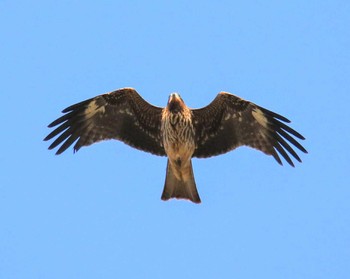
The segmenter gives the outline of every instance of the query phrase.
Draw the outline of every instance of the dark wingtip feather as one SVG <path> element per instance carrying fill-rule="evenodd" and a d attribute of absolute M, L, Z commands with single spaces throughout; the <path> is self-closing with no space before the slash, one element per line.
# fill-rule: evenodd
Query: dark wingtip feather
<path fill-rule="evenodd" d="M 55 154 L 58 155 L 65 151 L 72 143 L 72 136 L 76 137 L 75 131 L 78 129 L 82 129 L 84 126 L 82 122 L 84 121 L 84 116 L 83 112 L 86 108 L 87 104 L 91 101 L 91 99 L 73 105 L 66 108 L 61 112 L 66 113 L 55 120 L 48 125 L 49 129 L 50 128 L 56 127 L 51 133 L 44 138 L 44 141 L 48 141 L 56 136 L 59 136 L 55 140 L 48 148 L 50 151 L 62 143 L 63 143 Z"/>
<path fill-rule="evenodd" d="M 282 129 L 288 132 L 298 138 L 302 140 L 306 139 L 298 132 L 294 130 L 294 129 L 287 125 L 281 122 L 276 119 L 272 119 L 271 123 L 280 129 Z"/>
<path fill-rule="evenodd" d="M 62 113 L 67 113 L 74 110 L 79 107 L 80 107 L 83 102 L 81 102 L 76 104 L 75 104 L 65 108 L 65 109 L 62 110 Z"/>
<path fill-rule="evenodd" d="M 302 152 L 307 153 L 306 149 L 295 139 L 291 136 L 293 135 L 298 138 L 303 139 L 303 137 L 297 132 L 288 126 L 281 122 L 276 119 L 270 119 L 269 127 L 268 128 L 269 132 L 269 136 L 272 142 L 274 147 L 291 166 L 295 168 L 295 166 L 289 154 L 300 163 L 303 162 L 299 156 L 295 151 L 289 144 L 290 143 L 292 144 Z"/>
<path fill-rule="evenodd" d="M 290 135 L 285 131 L 281 129 L 278 129 L 277 132 L 278 133 L 284 138 L 294 145 L 296 147 L 301 151 L 304 153 L 307 153 L 307 150 L 297 141 Z"/>
<path fill-rule="evenodd" d="M 275 139 L 276 139 L 278 143 L 282 145 L 284 149 L 286 149 L 297 161 L 301 162 L 301 160 L 297 153 L 294 150 L 280 135 L 277 134 L 279 133 L 276 133 L 273 135 Z"/>
<path fill-rule="evenodd" d="M 58 125 L 59 124 L 60 124 L 72 118 L 73 117 L 75 117 L 79 112 L 80 114 L 80 110 L 76 110 L 78 111 L 72 111 L 63 115 L 52 122 L 47 126 L 50 128 L 51 128 Z"/>
<path fill-rule="evenodd" d="M 274 145 L 274 147 L 282 156 L 292 167 L 294 167 L 294 163 L 293 162 L 287 153 L 280 144 L 281 143 L 277 142 Z"/>
<path fill-rule="evenodd" d="M 54 145 L 53 147 L 52 144 L 48 147 L 48 150 L 50 150 L 54 149 Z"/>
<path fill-rule="evenodd" d="M 52 128 L 57 125 L 58 124 L 56 124 L 58 119 L 57 119 L 52 122 L 46 127 L 51 128 Z"/>
<path fill-rule="evenodd" d="M 55 155 L 59 155 L 65 151 L 66 149 L 65 147 L 63 150 L 62 146 L 56 151 Z"/>
<path fill-rule="evenodd" d="M 272 155 L 274 158 L 278 163 L 279 164 L 282 166 L 283 166 L 283 164 L 280 158 L 276 152 L 275 151 L 274 149 L 274 153 Z"/>
<path fill-rule="evenodd" d="M 258 108 L 264 112 L 266 114 L 274 118 L 276 118 L 287 123 L 290 123 L 291 121 L 285 117 L 279 114 L 262 107 L 258 106 Z"/>
<path fill-rule="evenodd" d="M 299 133 L 293 129 L 291 128 L 293 131 L 293 133 L 292 134 L 301 140 L 305 140 L 304 136 L 303 136 Z"/>
<path fill-rule="evenodd" d="M 76 111 L 81 109 L 85 109 L 87 104 L 89 104 L 92 100 L 96 98 L 95 96 L 95 98 L 91 98 L 87 100 L 74 104 L 62 110 L 62 113 L 66 113 L 72 111 Z"/>

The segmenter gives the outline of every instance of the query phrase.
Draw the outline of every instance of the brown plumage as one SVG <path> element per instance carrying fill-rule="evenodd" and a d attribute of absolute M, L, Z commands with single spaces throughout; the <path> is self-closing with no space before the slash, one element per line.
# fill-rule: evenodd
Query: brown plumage
<path fill-rule="evenodd" d="M 135 148 L 157 155 L 168 157 L 165 185 L 162 196 L 163 201 L 172 198 L 187 199 L 200 204 L 200 199 L 196 188 L 191 161 L 192 157 L 205 158 L 225 153 L 240 146 L 246 145 L 273 156 L 279 164 L 283 165 L 279 153 L 291 166 L 295 166 L 289 155 L 301 162 L 300 158 L 289 144 L 290 143 L 302 152 L 307 153 L 305 149 L 295 138 L 303 140 L 304 137 L 284 123 L 290 121 L 284 117 L 226 92 L 222 92 L 206 107 L 199 109 L 191 109 L 187 107 L 179 95 L 175 93 L 171 94 L 165 108 L 156 107 L 148 103 L 132 88 L 123 88 L 73 105 L 63 110 L 64 115 L 52 122 L 50 128 L 57 126 L 44 140 L 48 140 L 57 137 L 49 147 L 50 150 L 60 145 L 56 154 L 60 154 L 75 142 L 74 151 L 78 151 L 83 146 L 87 146 L 99 141 L 111 139 L 117 139 Z"/>
<path fill-rule="evenodd" d="M 175 93 L 170 95 L 167 107 L 163 108 L 162 119 L 162 127 L 161 132 L 163 140 L 163 146 L 168 158 L 166 177 L 165 184 L 162 196 L 162 200 L 167 200 L 171 198 L 183 198 L 188 199 L 196 203 L 200 203 L 200 199 L 197 191 L 192 168 L 191 159 L 196 147 L 195 138 L 195 132 L 192 120 L 192 114 L 190 109 L 186 106 L 181 98 L 178 94 Z"/>

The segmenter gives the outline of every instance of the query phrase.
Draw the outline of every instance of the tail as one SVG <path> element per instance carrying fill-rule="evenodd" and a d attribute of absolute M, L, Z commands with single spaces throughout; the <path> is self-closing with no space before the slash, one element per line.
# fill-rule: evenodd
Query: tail
<path fill-rule="evenodd" d="M 188 169 L 182 170 L 181 171 L 188 174 L 186 180 L 177 178 L 174 173 L 173 166 L 171 166 L 168 159 L 167 166 L 166 177 L 164 189 L 162 194 L 161 199 L 165 201 L 173 198 L 182 199 L 186 199 L 191 201 L 195 203 L 199 203 L 201 202 L 196 186 L 193 173 L 192 164 L 190 160 L 189 164 Z"/>

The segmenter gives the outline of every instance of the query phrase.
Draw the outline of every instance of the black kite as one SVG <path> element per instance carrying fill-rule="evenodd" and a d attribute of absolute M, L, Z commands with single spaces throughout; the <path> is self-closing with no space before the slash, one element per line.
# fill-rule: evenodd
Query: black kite
<path fill-rule="evenodd" d="M 236 96 L 225 92 L 220 92 L 214 100 L 206 107 L 199 109 L 191 109 L 187 107 L 180 96 L 175 93 L 170 95 L 167 106 L 163 108 L 154 106 L 146 102 L 133 88 L 123 88 L 107 94 L 100 95 L 82 102 L 73 105 L 63 110 L 64 115 L 51 123 L 48 127 L 57 127 L 43 140 L 49 140 L 57 136 L 53 143 L 49 146 L 49 150 L 61 145 L 55 154 L 60 154 L 75 142 L 74 151 L 78 151 L 83 146 L 87 146 L 102 140 L 115 139 L 122 141 L 130 146 L 156 155 L 168 157 L 165 185 L 162 196 L 162 200 L 173 198 L 187 199 L 200 204 L 200 199 L 196 188 L 191 161 L 192 157 L 205 158 L 222 154 L 241 146 L 249 146 L 274 157 L 278 163 L 282 165 L 279 153 L 292 167 L 294 165 L 288 153 L 298 161 L 302 161 L 289 144 L 290 143 L 302 152 L 307 153 L 305 149 L 294 137 L 304 140 L 303 136 L 285 124 L 291 122 L 282 116 Z"/>

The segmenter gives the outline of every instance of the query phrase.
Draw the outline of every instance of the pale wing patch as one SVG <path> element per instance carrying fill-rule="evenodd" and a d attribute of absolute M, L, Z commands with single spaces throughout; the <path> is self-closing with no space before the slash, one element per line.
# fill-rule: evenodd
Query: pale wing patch
<path fill-rule="evenodd" d="M 242 120 L 242 113 L 240 112 L 236 112 L 238 113 L 231 113 L 233 114 L 227 113 L 225 114 L 224 119 L 226 121 L 230 119 L 235 119 L 235 118 L 240 122 L 242 122 L 243 118 Z"/>
<path fill-rule="evenodd" d="M 229 113 L 227 113 L 224 118 L 224 120 L 227 120 L 231 118 L 231 114 Z M 233 114 L 233 116 L 234 116 L 234 115 Z"/>
<path fill-rule="evenodd" d="M 127 108 L 123 109 L 119 109 L 118 112 L 122 114 L 126 114 L 132 116 L 133 116 L 133 113 Z"/>
<path fill-rule="evenodd" d="M 254 117 L 259 124 L 266 128 L 268 123 L 268 121 L 266 117 L 265 117 L 263 112 L 259 109 L 258 108 L 254 108 L 252 112 L 253 117 Z"/>
<path fill-rule="evenodd" d="M 93 117 L 96 113 L 101 112 L 99 113 L 104 113 L 105 111 L 105 107 L 103 106 L 99 106 L 96 104 L 96 100 L 93 100 L 86 109 L 85 112 L 86 118 L 88 118 Z"/>

